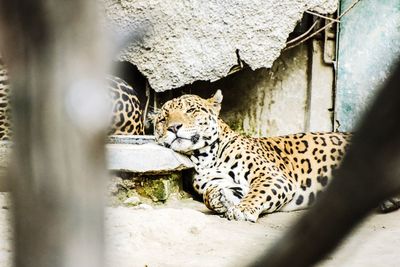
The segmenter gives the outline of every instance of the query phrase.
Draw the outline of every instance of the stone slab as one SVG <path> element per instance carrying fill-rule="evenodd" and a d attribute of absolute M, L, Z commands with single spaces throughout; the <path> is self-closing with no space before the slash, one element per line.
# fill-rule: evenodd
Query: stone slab
<path fill-rule="evenodd" d="M 149 141 L 148 143 L 138 144 L 121 143 L 117 144 L 106 144 L 106 150 L 108 169 L 119 171 L 125 171 L 139 173 L 164 173 L 192 168 L 193 165 L 189 158 L 173 151 L 173 150 L 152 143 L 153 137 L 140 137 L 139 139 L 134 137 L 120 137 L 116 136 L 120 142 L 140 142 L 140 140 L 145 139 Z M 11 142 L 0 142 L 0 170 L 5 170 L 9 163 L 10 153 L 12 145 Z"/>
<path fill-rule="evenodd" d="M 104 0 L 107 15 L 113 35 L 113 44 L 125 41 L 130 45 L 119 54 L 119 60 L 129 62 L 138 67 L 141 73 L 147 77 L 152 88 L 158 92 L 180 87 L 198 80 L 214 81 L 228 75 L 231 68 L 244 62 L 254 70 L 264 67 L 269 68 L 286 45 L 287 38 L 303 15 L 304 11 L 311 10 L 321 13 L 334 13 L 337 8 L 337 0 L 252 0 L 248 1 L 236 0 L 218 0 L 200 1 L 196 0 L 176 1 L 152 0 Z M 128 43 L 133 39 L 137 39 L 136 43 Z M 138 41 L 138 32 L 142 33 Z"/>
<path fill-rule="evenodd" d="M 140 173 L 162 173 L 187 169 L 193 167 L 193 165 L 189 158 L 183 155 L 177 153 L 170 149 L 154 144 L 149 143 L 149 144 L 138 145 L 120 144 L 110 144 L 106 145 L 106 151 L 107 155 L 108 167 L 111 170 L 126 171 Z"/>

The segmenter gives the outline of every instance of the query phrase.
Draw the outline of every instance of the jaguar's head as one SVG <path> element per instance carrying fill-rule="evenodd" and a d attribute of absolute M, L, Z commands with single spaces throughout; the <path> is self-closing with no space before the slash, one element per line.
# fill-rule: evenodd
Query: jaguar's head
<path fill-rule="evenodd" d="M 173 99 L 165 103 L 155 118 L 155 134 L 156 140 L 159 144 L 170 148 L 179 152 L 189 154 L 193 151 L 209 145 L 218 139 L 219 130 L 218 125 L 218 117 L 220 110 L 223 97 L 221 91 L 218 89 L 214 96 L 208 99 L 204 99 L 195 95 L 184 95 L 178 98 Z"/>

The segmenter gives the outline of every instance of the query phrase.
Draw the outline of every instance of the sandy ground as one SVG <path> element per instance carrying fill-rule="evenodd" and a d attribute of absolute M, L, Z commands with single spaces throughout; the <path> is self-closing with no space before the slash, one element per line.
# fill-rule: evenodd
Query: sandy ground
<path fill-rule="evenodd" d="M 174 266 L 245 266 L 255 257 L 264 251 L 266 247 L 272 246 L 293 221 L 305 212 L 279 213 L 271 214 L 260 219 L 258 223 L 232 222 L 209 213 L 202 204 L 191 200 L 184 201 L 172 201 L 166 205 L 146 208 L 128 208 L 122 207 L 106 209 L 106 230 L 107 250 L 106 257 L 108 266 L 125 267 L 138 266 L 143 267 Z M 400 211 L 385 215 L 373 214 L 352 234 L 336 252 L 319 265 L 324 267 L 343 266 L 400 266 Z M 6 200 L 5 194 L 0 194 L 0 267 L 11 267 L 12 237 L 9 224 L 10 220 L 10 207 Z"/>

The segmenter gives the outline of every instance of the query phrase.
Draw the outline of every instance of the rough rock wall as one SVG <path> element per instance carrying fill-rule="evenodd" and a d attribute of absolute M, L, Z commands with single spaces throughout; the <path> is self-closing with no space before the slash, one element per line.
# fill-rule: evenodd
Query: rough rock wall
<path fill-rule="evenodd" d="M 337 7 L 337 0 L 254 0 L 250 1 L 232 0 L 211 0 L 207 1 L 195 0 L 176 1 L 154 0 L 105 0 L 107 15 L 119 36 L 127 36 L 139 28 L 144 29 L 143 38 L 140 43 L 131 45 L 119 54 L 119 59 L 133 63 L 148 78 L 152 88 L 159 92 L 179 87 L 197 80 L 216 80 L 227 75 L 232 67 L 243 61 L 253 69 L 264 67 L 269 68 L 285 46 L 288 35 L 294 28 L 306 10 L 312 10 L 322 13 L 333 13 Z"/>

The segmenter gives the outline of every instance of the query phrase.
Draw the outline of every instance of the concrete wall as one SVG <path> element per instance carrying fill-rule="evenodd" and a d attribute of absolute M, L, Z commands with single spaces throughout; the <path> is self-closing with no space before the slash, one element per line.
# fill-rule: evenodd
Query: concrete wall
<path fill-rule="evenodd" d="M 274 136 L 306 131 L 332 131 L 333 85 L 333 65 L 326 65 L 323 61 L 323 49 L 321 41 L 313 41 L 283 52 L 270 69 L 263 68 L 253 71 L 249 68 L 245 69 L 212 83 L 202 81 L 174 90 L 158 94 L 160 105 L 169 99 L 185 93 L 193 93 L 205 97 L 209 97 L 218 89 L 222 90 L 224 97 L 221 113 L 222 118 L 237 131 L 254 136 Z"/>
<path fill-rule="evenodd" d="M 305 130 L 306 120 L 308 76 L 307 74 L 308 68 L 308 50 L 306 46 L 300 46 L 297 48 L 286 52 L 275 62 L 271 69 L 261 69 L 250 73 L 250 71 L 243 73 L 243 77 L 236 82 L 237 87 L 230 90 L 226 90 L 227 96 L 224 104 L 223 115 L 231 124 L 248 134 L 255 136 L 277 135 L 296 132 Z M 234 97 L 238 98 L 241 102 L 228 101 Z"/>

